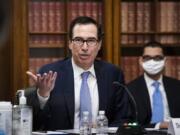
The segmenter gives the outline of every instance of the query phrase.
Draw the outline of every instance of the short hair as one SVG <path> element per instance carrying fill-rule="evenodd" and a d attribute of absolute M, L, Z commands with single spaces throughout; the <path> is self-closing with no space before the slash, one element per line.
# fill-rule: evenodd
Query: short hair
<path fill-rule="evenodd" d="M 162 44 L 156 41 L 152 41 L 147 43 L 142 47 L 142 53 L 140 54 L 143 54 L 145 49 L 145 48 L 150 47 L 154 48 L 157 47 L 162 49 L 162 53 L 165 54 L 165 52 L 164 48 Z"/>
<path fill-rule="evenodd" d="M 69 39 L 72 40 L 73 34 L 73 30 L 75 26 L 75 25 L 80 24 L 81 25 L 82 24 L 86 25 L 87 24 L 94 24 L 97 28 L 97 34 L 99 42 L 101 39 L 102 41 L 102 29 L 100 25 L 93 19 L 91 17 L 85 16 L 81 16 L 76 18 L 71 22 L 69 30 Z"/>

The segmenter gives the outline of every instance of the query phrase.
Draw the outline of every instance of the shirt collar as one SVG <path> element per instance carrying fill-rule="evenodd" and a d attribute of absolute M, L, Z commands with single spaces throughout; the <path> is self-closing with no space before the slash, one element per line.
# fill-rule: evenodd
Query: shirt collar
<path fill-rule="evenodd" d="M 144 77 L 147 84 L 149 88 L 150 87 L 151 87 L 155 80 L 154 80 L 151 78 L 145 73 L 144 72 Z M 162 86 L 162 74 L 158 80 L 155 81 L 158 81 Z"/>
<path fill-rule="evenodd" d="M 74 75 L 75 78 L 80 76 L 83 72 L 85 72 L 89 71 L 92 76 L 95 77 L 96 77 L 94 67 L 94 63 L 89 69 L 85 70 L 77 65 L 74 61 L 73 56 L 71 60 L 72 62 L 72 64 Z"/>

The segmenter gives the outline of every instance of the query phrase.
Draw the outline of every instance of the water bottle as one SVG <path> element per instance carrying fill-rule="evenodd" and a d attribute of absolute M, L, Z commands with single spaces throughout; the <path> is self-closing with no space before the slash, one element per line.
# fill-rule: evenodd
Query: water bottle
<path fill-rule="evenodd" d="M 108 133 L 108 120 L 106 116 L 105 115 L 105 111 L 99 111 L 99 115 L 97 117 L 97 121 L 96 122 L 97 126 L 96 127 L 96 131 L 97 135 L 107 135 Z"/>
<path fill-rule="evenodd" d="M 84 110 L 83 115 L 81 119 L 80 126 L 80 135 L 91 135 L 91 123 L 89 119 L 89 112 L 87 111 L 85 111 Z"/>
<path fill-rule="evenodd" d="M 0 102 L 0 135 L 12 135 L 12 106 L 11 102 Z"/>

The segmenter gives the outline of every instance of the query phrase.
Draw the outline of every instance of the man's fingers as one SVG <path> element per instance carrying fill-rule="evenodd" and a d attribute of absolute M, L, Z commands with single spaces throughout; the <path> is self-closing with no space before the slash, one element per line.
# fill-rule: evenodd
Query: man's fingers
<path fill-rule="evenodd" d="M 29 71 L 25 72 L 34 80 L 39 88 L 40 89 L 44 90 L 42 89 L 47 89 L 52 90 L 52 89 L 54 86 L 55 81 L 57 76 L 57 72 L 50 71 L 47 73 L 43 73 L 42 75 L 40 74 L 36 74 L 36 75 Z"/>
<path fill-rule="evenodd" d="M 52 75 L 52 80 L 54 80 L 55 81 L 57 76 L 57 72 L 54 72 L 53 77 Z"/>
<path fill-rule="evenodd" d="M 29 77 L 31 77 L 36 83 L 37 81 L 37 76 L 31 72 L 29 71 L 28 71 L 25 73 L 29 75 Z"/>

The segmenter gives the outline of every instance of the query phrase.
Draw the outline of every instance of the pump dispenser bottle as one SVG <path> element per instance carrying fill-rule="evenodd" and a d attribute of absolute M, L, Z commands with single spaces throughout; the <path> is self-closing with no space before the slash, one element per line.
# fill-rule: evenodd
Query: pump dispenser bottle
<path fill-rule="evenodd" d="M 19 105 L 14 105 L 13 108 L 13 135 L 32 135 L 32 109 L 31 107 L 26 105 L 26 96 L 25 98 L 24 90 L 18 90 L 19 96 Z"/>

